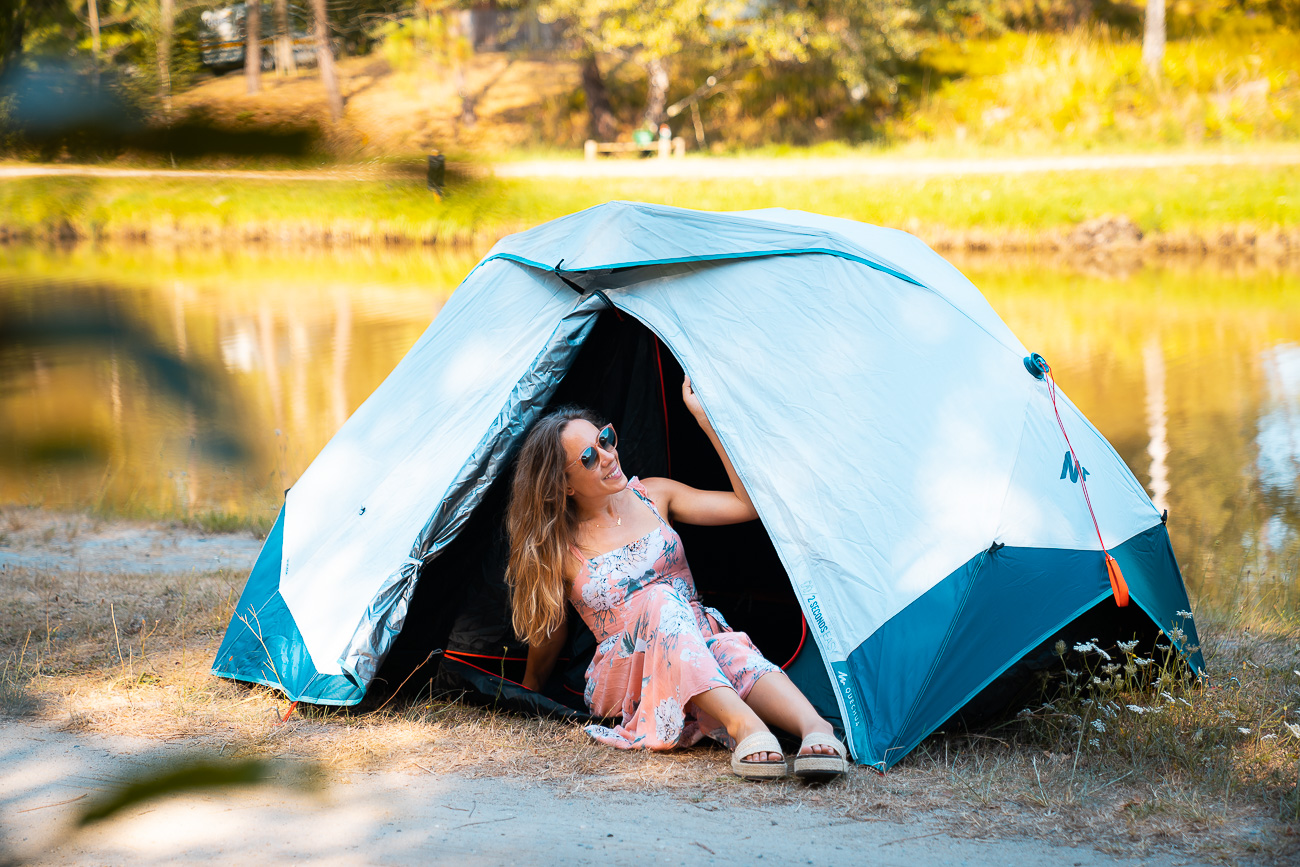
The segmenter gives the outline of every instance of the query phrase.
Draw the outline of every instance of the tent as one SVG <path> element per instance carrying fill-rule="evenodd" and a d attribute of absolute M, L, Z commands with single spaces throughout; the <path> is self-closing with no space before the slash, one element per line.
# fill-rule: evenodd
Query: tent
<path fill-rule="evenodd" d="M 451 678 L 476 694 L 537 711 L 581 716 L 581 673 L 592 649 L 578 629 L 561 668 L 543 695 L 516 685 L 522 652 L 507 629 L 502 517 L 512 460 L 531 421 L 560 402 L 584 402 L 618 425 L 624 470 L 644 477 L 667 474 L 700 487 L 724 482 L 722 466 L 679 402 L 681 371 L 688 373 L 761 518 L 730 528 L 680 528 L 701 593 L 778 662 L 842 731 L 856 760 L 884 770 L 955 714 L 1006 702 L 1030 672 L 1052 662 L 1055 641 L 1168 636 L 1198 672 L 1203 664 L 1185 590 L 1162 517 L 1128 467 L 962 274 L 918 239 L 900 231 L 785 209 L 719 213 L 613 201 L 502 239 L 472 271 L 399 365 L 342 427 L 290 490 L 241 597 L 212 670 L 219 676 L 274 686 L 294 700 L 327 705 L 356 705 L 373 686 Z M 1102 542 L 1123 572 L 1117 586 L 1108 573 Z"/>

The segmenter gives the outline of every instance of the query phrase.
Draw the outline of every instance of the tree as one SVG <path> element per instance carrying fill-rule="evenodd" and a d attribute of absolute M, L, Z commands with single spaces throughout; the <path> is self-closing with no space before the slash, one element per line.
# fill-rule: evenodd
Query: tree
<path fill-rule="evenodd" d="M 69 17 L 69 7 L 65 0 L 4 0 L 0 5 L 0 76 L 14 68 L 23 58 L 27 38 L 33 30 L 48 24 L 66 21 Z"/>
<path fill-rule="evenodd" d="M 293 48 L 287 0 L 274 0 L 274 10 L 276 35 L 275 40 L 275 65 L 277 74 L 282 76 L 296 74 L 296 61 Z"/>
<path fill-rule="evenodd" d="M 175 13 L 174 0 L 160 0 L 157 48 L 157 60 L 159 75 L 159 96 L 165 110 L 170 114 L 171 106 L 171 52 Z"/>
<path fill-rule="evenodd" d="M 99 90 L 100 80 L 101 58 L 101 41 L 100 24 L 98 10 L 98 0 L 87 0 L 87 9 L 92 43 L 93 85 L 95 90 Z"/>
<path fill-rule="evenodd" d="M 640 64 L 647 72 L 647 89 L 642 123 L 653 128 L 663 121 L 674 65 L 681 59 L 710 69 L 735 71 L 775 63 L 826 63 L 857 100 L 873 92 L 885 102 L 897 95 L 897 74 L 902 63 L 916 59 L 935 34 L 955 31 L 963 21 L 980 14 L 987 0 L 775 0 L 758 4 L 748 0 L 540 0 L 537 14 L 545 21 L 564 21 L 570 38 L 580 43 L 579 57 L 584 61 L 584 86 L 590 107 L 599 69 L 586 64 L 585 57 L 603 54 Z"/>
<path fill-rule="evenodd" d="M 1152 77 L 1160 77 L 1164 55 L 1166 39 L 1165 0 L 1147 0 L 1144 27 L 1142 62 Z"/>
<path fill-rule="evenodd" d="M 569 37 L 579 44 L 578 54 L 583 66 L 583 85 L 590 112 L 590 125 L 596 132 L 612 127 L 612 114 L 606 115 L 608 101 L 595 58 L 600 53 L 636 63 L 646 71 L 647 85 L 642 124 L 653 129 L 664 121 L 667 98 L 672 79 L 672 61 L 678 57 L 706 63 L 725 54 L 735 46 L 727 31 L 734 2 L 711 2 L 707 0 L 542 0 L 536 8 L 541 21 L 564 22 Z"/>
<path fill-rule="evenodd" d="M 261 35 L 262 31 L 261 20 L 261 0 L 248 0 L 245 5 L 246 10 L 245 23 L 246 34 L 245 49 L 245 74 L 247 93 L 256 94 L 261 90 Z"/>
<path fill-rule="evenodd" d="M 317 61 L 322 83 L 326 92 L 331 119 L 336 122 L 342 117 L 343 104 L 335 68 L 333 52 L 330 37 L 330 27 L 325 0 L 312 0 L 311 5 L 314 20 L 315 38 Z"/>

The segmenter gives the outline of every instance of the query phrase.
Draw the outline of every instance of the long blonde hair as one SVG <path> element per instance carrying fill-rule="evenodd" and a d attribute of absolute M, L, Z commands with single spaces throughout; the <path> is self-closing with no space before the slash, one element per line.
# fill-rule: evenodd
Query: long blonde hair
<path fill-rule="evenodd" d="M 575 504 L 566 494 L 567 480 L 565 475 L 566 455 L 561 439 L 564 428 L 571 421 L 582 419 L 597 425 L 598 421 L 591 411 L 575 406 L 563 406 L 540 419 L 529 432 L 520 453 L 513 481 L 507 516 L 510 551 L 505 578 L 511 592 L 513 629 L 519 638 L 531 644 L 543 641 L 563 625 L 566 617 L 566 588 L 564 565 L 576 540 L 578 524 Z"/>

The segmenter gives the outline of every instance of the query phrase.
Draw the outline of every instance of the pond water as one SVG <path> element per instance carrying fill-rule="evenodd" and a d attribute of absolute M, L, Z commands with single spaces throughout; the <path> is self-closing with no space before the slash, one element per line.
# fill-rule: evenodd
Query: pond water
<path fill-rule="evenodd" d="M 344 420 L 394 367 L 480 256 L 482 251 L 211 249 L 8 246 L 0 261 L 0 419 L 0 504 L 89 509 L 111 515 L 190 518 L 205 526 L 245 523 L 268 527 L 287 489 Z M 958 262 L 1026 345 L 1052 362 L 1059 383 L 1116 447 L 1161 509 L 1169 508 L 1173 542 L 1197 605 L 1225 612 L 1247 609 L 1295 616 L 1300 602 L 1300 272 L 1201 262 L 1090 269 L 1042 259 L 983 258 Z"/>

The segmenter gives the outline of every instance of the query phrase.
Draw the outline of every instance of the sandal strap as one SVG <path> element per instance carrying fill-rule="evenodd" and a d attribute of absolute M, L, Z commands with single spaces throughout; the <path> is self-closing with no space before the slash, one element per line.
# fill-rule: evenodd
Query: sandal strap
<path fill-rule="evenodd" d="M 806 748 L 817 745 L 832 747 L 838 754 L 837 758 L 848 759 L 848 752 L 845 744 L 833 735 L 813 732 L 804 737 L 800 746 L 799 755 L 806 757 L 811 755 L 803 752 Z M 822 757 L 831 758 L 823 755 Z"/>
<path fill-rule="evenodd" d="M 781 755 L 784 762 L 784 754 L 776 737 L 769 732 L 761 731 L 751 734 L 737 744 L 733 753 L 737 760 L 742 760 L 751 755 L 762 752 L 776 753 Z M 760 764 L 756 762 L 751 764 Z"/>

